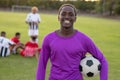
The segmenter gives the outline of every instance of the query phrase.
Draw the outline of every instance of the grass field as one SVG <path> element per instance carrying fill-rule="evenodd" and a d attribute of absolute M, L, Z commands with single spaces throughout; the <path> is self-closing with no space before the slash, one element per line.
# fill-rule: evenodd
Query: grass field
<path fill-rule="evenodd" d="M 104 54 L 108 61 L 109 65 L 109 80 L 120 80 L 120 61 L 119 63 L 120 55 L 120 21 L 116 20 L 112 20 L 100 18 L 82 16 L 78 16 L 77 20 L 75 24 L 75 28 L 86 34 L 92 38 L 96 44 L 101 50 Z M 33 57 L 34 58 L 26 58 L 22 57 L 19 55 L 10 55 L 9 57 L 3 58 L 0 57 L 0 80 L 35 80 L 35 76 L 37 64 L 37 60 Z M 0 12 L 0 31 L 6 31 L 7 33 L 7 37 L 10 38 L 13 36 L 14 36 L 15 32 L 20 32 L 21 34 L 21 42 L 25 42 L 24 43 L 29 40 L 28 33 L 28 27 L 25 23 L 25 20 L 27 13 L 22 13 L 4 12 Z M 39 26 L 39 32 L 40 30 L 39 39 L 39 45 L 41 46 L 44 36 L 50 32 L 55 31 L 53 30 L 59 29 L 59 23 L 57 19 L 57 15 L 55 14 L 45 14 L 41 13 L 42 22 L 41 23 Z M 46 80 L 47 80 L 49 73 L 50 62 L 47 67 L 47 73 Z M 85 78 L 85 80 L 99 80 L 97 76 L 96 78 Z"/>

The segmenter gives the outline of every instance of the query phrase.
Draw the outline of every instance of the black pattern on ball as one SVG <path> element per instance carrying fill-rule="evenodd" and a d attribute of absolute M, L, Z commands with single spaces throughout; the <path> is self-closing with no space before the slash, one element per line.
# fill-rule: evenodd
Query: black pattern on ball
<path fill-rule="evenodd" d="M 99 63 L 98 68 L 99 72 L 101 69 L 101 65 Z"/>
<path fill-rule="evenodd" d="M 87 75 L 89 77 L 93 77 L 94 75 L 94 73 L 90 72 L 88 72 Z"/>
<path fill-rule="evenodd" d="M 83 70 L 81 65 L 79 65 L 79 69 L 81 73 Z"/>
<path fill-rule="evenodd" d="M 87 57 L 85 56 L 81 58 L 81 60 Z"/>
<path fill-rule="evenodd" d="M 93 65 L 93 61 L 91 60 L 87 60 L 86 65 L 90 66 L 89 67 Z"/>

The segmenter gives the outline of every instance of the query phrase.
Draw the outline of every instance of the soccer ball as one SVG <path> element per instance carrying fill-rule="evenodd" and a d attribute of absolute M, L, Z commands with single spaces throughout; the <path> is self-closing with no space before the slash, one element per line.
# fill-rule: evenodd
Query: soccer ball
<path fill-rule="evenodd" d="M 99 74 L 101 69 L 101 65 L 99 61 L 100 60 L 98 60 L 92 56 L 87 56 L 85 57 L 81 60 L 79 68 L 81 73 L 85 76 L 89 77 L 93 77 Z"/>

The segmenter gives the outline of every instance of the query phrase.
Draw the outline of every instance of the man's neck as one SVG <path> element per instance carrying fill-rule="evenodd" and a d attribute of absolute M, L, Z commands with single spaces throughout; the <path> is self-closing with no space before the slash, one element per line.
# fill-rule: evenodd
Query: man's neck
<path fill-rule="evenodd" d="M 64 27 L 64 29 L 60 29 L 59 32 L 60 35 L 63 36 L 72 36 L 70 35 L 74 34 L 75 30 L 72 28 L 65 29 Z"/>

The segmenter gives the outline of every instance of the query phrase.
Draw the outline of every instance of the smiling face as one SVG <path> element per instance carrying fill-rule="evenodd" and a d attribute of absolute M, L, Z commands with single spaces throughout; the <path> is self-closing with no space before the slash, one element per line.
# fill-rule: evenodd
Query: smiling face
<path fill-rule="evenodd" d="M 73 7 L 69 6 L 63 6 L 60 11 L 58 17 L 59 22 L 60 20 L 61 28 L 70 29 L 68 28 L 73 28 L 73 25 L 76 20 L 76 15 Z"/>

